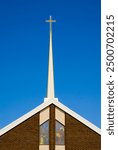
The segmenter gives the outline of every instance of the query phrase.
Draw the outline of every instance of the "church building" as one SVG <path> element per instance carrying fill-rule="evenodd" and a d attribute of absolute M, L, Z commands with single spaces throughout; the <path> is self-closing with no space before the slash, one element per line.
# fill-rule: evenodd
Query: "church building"
<path fill-rule="evenodd" d="M 45 21 L 48 22 L 50 26 L 49 37 L 50 35 L 49 44 L 49 59 L 48 74 L 47 97 L 45 98 L 43 103 L 18 119 L 13 122 L 2 129 L 0 131 L 0 150 L 100 150 L 101 148 L 101 136 L 100 129 L 84 118 L 59 102 L 58 98 L 55 98 L 54 85 L 54 75 L 53 62 L 52 39 L 52 23 L 56 21 L 52 19 L 51 15 L 49 19 Z"/>

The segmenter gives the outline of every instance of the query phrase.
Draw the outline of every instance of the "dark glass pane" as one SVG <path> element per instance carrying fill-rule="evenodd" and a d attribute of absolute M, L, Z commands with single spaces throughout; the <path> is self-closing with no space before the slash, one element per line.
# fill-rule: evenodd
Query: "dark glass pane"
<path fill-rule="evenodd" d="M 44 145 L 48 145 L 49 143 L 49 121 L 48 121 L 44 123 L 40 126 L 40 144 Z"/>
<path fill-rule="evenodd" d="M 64 132 L 64 126 L 60 123 L 57 121 L 56 122 L 56 145 L 64 145 L 65 133 L 64 135 L 65 130 Z"/>

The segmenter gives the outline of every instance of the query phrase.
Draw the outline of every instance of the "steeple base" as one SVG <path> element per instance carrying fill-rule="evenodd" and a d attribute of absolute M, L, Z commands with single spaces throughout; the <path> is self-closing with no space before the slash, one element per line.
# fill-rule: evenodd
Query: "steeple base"
<path fill-rule="evenodd" d="M 53 100 L 58 101 L 58 98 L 44 98 L 44 102 L 49 102 L 47 101 Z"/>

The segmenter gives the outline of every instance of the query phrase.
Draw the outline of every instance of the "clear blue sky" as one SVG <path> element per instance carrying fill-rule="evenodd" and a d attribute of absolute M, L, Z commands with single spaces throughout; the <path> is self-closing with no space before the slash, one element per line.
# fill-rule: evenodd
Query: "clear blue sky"
<path fill-rule="evenodd" d="M 42 103 L 46 96 L 47 82 L 48 52 L 49 38 L 48 33 L 49 27 L 45 20 L 51 15 L 58 21 L 53 24 L 53 47 L 54 59 L 55 81 L 55 94 L 61 102 L 100 128 L 100 101 L 101 97 L 100 88 L 100 0 L 49 0 L 5 0 L 0 2 L 0 128 L 5 126 Z"/>

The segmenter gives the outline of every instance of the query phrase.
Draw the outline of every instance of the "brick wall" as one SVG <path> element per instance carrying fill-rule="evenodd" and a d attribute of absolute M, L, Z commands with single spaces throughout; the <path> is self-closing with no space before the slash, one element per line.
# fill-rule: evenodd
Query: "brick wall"
<path fill-rule="evenodd" d="M 83 124 L 74 118 L 67 114 L 66 115 L 66 150 L 100 150 L 101 148 L 101 136 Z"/>
<path fill-rule="evenodd" d="M 38 150 L 39 148 L 39 114 L 37 114 L 33 116 L 19 125 L 17 126 L 13 129 L 8 132 L 0 137 L 0 150 Z"/>
<path fill-rule="evenodd" d="M 39 113 L 38 113 L 27 120 L 17 126 L 5 134 L 0 137 L 0 150 L 39 150 Z M 101 136 L 83 124 L 71 116 L 67 114 L 65 114 L 65 150 L 100 150 L 101 144 Z M 49 150 L 55 150 L 55 107 L 54 105 L 50 105 L 50 128 L 49 126 L 50 131 L 49 133 L 50 137 L 49 144 L 50 142 Z"/>

